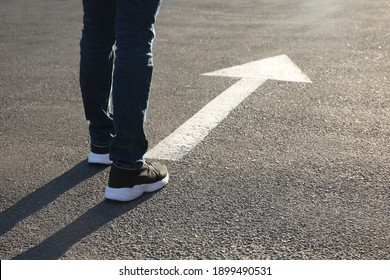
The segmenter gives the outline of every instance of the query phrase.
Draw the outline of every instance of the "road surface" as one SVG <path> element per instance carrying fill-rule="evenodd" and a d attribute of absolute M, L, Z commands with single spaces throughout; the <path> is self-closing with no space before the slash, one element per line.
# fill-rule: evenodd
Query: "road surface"
<path fill-rule="evenodd" d="M 234 106 L 187 151 L 174 159 L 163 159 L 170 169 L 170 185 L 158 192 L 143 196 L 134 202 L 121 204 L 104 201 L 103 194 L 109 168 L 89 167 L 86 161 L 89 142 L 78 83 L 79 46 L 82 10 L 81 1 L 16 0 L 0 2 L 0 138 L 1 142 L 0 201 L 0 259 L 390 259 L 390 190 L 389 186 L 390 132 L 390 35 L 388 25 L 390 14 L 390 1 L 342 0 L 197 0 L 165 0 L 157 20 L 157 38 L 154 46 L 155 70 L 146 128 L 151 150 L 224 92 L 240 81 L 241 77 L 203 74 L 279 56 L 287 57 L 308 81 L 290 81 L 288 72 L 285 80 L 269 79 L 263 70 L 256 69 L 264 81 Z"/>

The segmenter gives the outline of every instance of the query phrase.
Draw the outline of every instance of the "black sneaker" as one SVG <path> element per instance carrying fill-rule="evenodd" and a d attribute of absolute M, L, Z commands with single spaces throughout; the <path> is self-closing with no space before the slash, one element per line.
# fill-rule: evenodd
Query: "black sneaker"
<path fill-rule="evenodd" d="M 169 175 L 166 166 L 160 163 L 153 163 L 151 164 L 145 163 L 139 170 L 125 170 L 112 166 L 110 171 L 108 185 L 105 189 L 105 198 L 110 200 L 123 201 L 131 201 L 141 196 L 145 192 L 153 192 L 159 190 L 167 184 L 169 179 Z"/>
<path fill-rule="evenodd" d="M 88 163 L 94 165 L 110 165 L 112 162 L 109 157 L 110 157 L 110 153 L 109 147 L 99 147 L 92 145 L 91 146 L 91 150 L 88 155 Z"/>
<path fill-rule="evenodd" d="M 98 154 L 91 151 L 90 151 L 88 155 L 88 163 L 92 165 L 110 165 L 112 162 L 109 157 L 110 157 L 110 155 L 109 153 L 105 154 Z"/>

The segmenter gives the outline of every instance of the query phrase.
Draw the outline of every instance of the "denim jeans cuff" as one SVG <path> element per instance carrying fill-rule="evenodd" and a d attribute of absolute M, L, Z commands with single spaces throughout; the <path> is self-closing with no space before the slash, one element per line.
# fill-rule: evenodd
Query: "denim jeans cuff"
<path fill-rule="evenodd" d="M 111 142 L 107 143 L 103 143 L 94 141 L 91 141 L 91 147 L 102 148 L 109 148 L 111 146 Z"/>
<path fill-rule="evenodd" d="M 113 163 L 114 166 L 121 169 L 130 170 L 137 170 L 141 168 L 144 164 L 144 160 L 140 161 L 139 161 L 133 164 L 126 163 L 115 161 Z"/>

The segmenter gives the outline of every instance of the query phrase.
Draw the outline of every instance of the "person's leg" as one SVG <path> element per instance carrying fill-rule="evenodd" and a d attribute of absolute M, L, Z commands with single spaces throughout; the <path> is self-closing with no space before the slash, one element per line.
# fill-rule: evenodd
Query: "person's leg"
<path fill-rule="evenodd" d="M 112 0 L 83 0 L 83 8 L 84 12 L 82 37 L 80 43 L 80 84 L 85 112 L 86 119 L 90 121 L 89 129 L 91 144 L 91 151 L 97 154 L 107 154 L 107 164 L 109 163 L 108 159 L 109 147 L 112 141 L 114 130 L 112 120 L 107 111 L 112 78 L 113 60 L 112 48 L 115 41 L 115 20 L 116 2 Z M 91 153 L 88 160 L 95 161 L 90 158 Z"/>
<path fill-rule="evenodd" d="M 142 193 L 155 191 L 167 184 L 169 177 L 167 168 L 160 163 L 148 164 L 144 162 L 144 156 L 148 147 L 148 142 L 145 134 L 144 127 L 152 76 L 153 64 L 152 47 L 154 36 L 154 22 L 162 0 L 117 0 L 116 25 L 116 52 L 113 79 L 113 105 L 114 109 L 113 118 L 116 135 L 111 146 L 110 158 L 113 162 L 110 172 L 108 185 L 105 190 L 105 197 L 112 200 L 129 201 L 139 197 Z"/>
<path fill-rule="evenodd" d="M 144 161 L 143 157 L 147 150 L 148 146 L 148 142 L 144 130 L 144 125 L 151 83 L 153 67 L 152 45 L 154 37 L 154 28 L 155 18 L 160 6 L 161 0 L 117 0 L 116 27 L 116 52 L 115 65 L 113 79 L 113 99 L 114 115 L 113 117 L 116 135 L 111 147 L 111 152 L 110 157 L 116 167 L 124 169 L 138 169 L 143 165 Z"/>

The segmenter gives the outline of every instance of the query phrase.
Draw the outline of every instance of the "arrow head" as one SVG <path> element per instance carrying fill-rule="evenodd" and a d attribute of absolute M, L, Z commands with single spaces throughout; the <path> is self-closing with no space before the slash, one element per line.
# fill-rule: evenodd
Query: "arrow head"
<path fill-rule="evenodd" d="M 241 78 L 268 79 L 284 81 L 299 82 L 311 83 L 311 81 L 291 60 L 288 56 L 284 55 L 280 55 L 278 56 L 272 57 L 252 62 L 237 66 L 230 67 L 212 72 L 203 74 L 209 76 L 217 76 L 232 77 Z"/>

